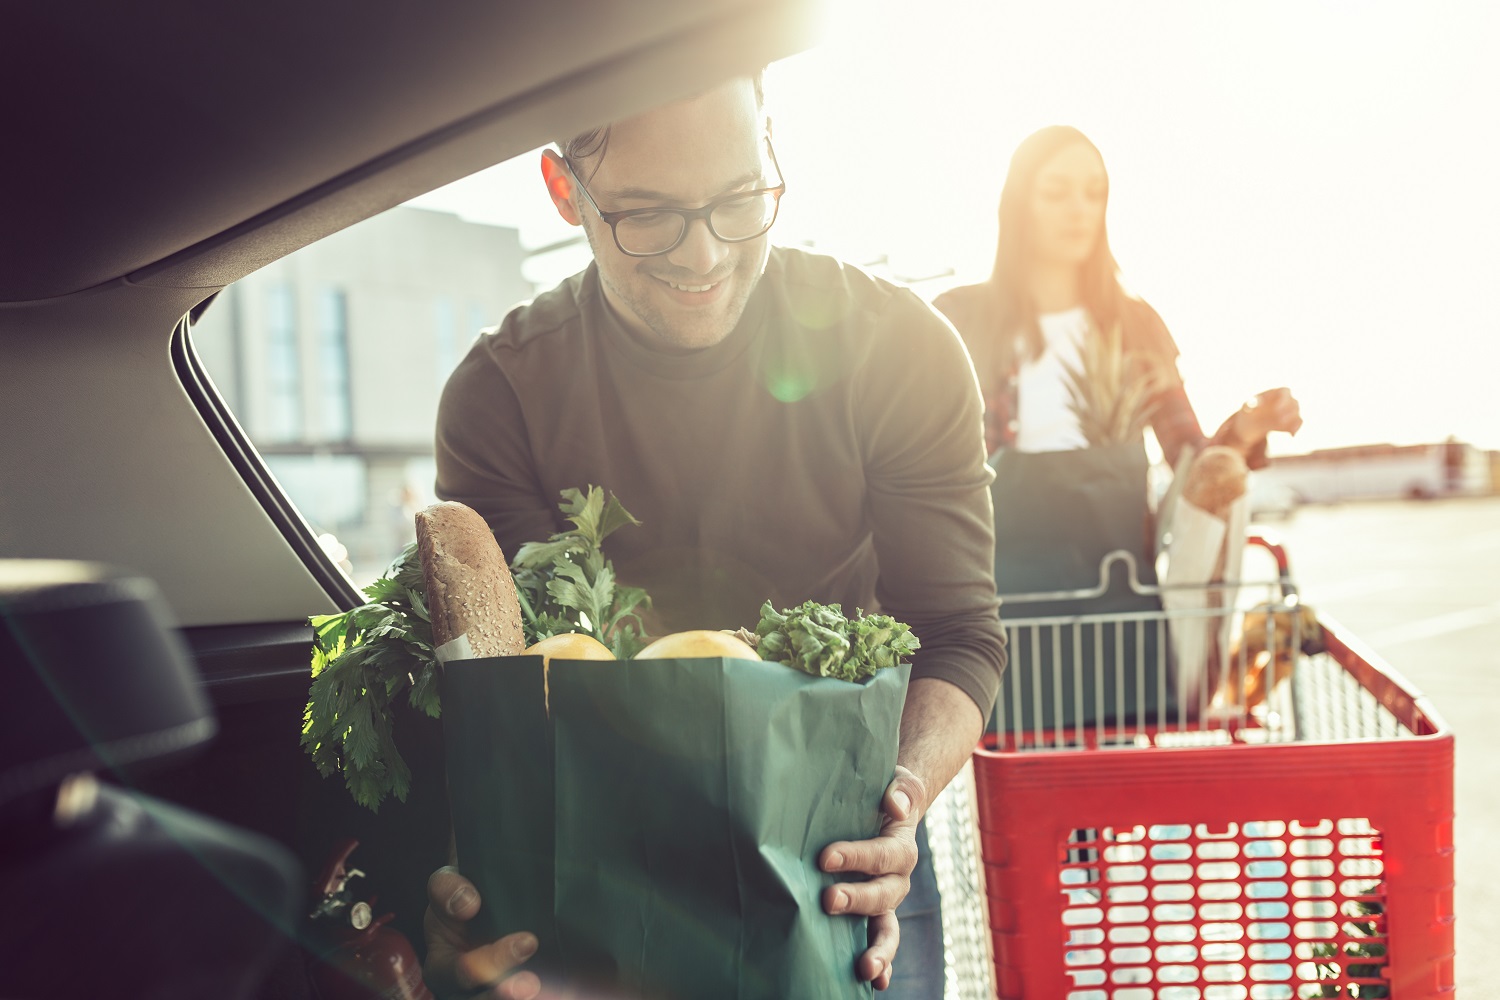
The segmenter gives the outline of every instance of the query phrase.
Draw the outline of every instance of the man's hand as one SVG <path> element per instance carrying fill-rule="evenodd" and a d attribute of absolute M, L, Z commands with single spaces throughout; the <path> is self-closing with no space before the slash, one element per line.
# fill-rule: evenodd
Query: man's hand
<path fill-rule="evenodd" d="M 424 917 L 427 956 L 424 966 L 424 981 L 439 998 L 460 997 L 484 997 L 496 1000 L 534 1000 L 541 991 L 541 983 L 536 974 L 515 970 L 537 950 L 537 939 L 531 933 L 519 932 L 489 943 L 472 941 L 465 926 L 480 910 L 481 900 L 474 886 L 453 867 L 444 867 L 433 873 L 428 882 L 429 905 Z"/>
<path fill-rule="evenodd" d="M 828 914 L 856 914 L 869 916 L 869 947 L 856 962 L 856 974 L 861 981 L 871 981 L 877 990 L 885 990 L 891 981 L 893 963 L 899 943 L 899 926 L 894 912 L 910 890 L 910 876 L 917 862 L 916 827 L 929 802 L 923 782 L 909 769 L 899 766 L 881 802 L 884 816 L 880 833 L 872 840 L 832 843 L 820 855 L 819 868 L 828 873 L 859 873 L 871 876 L 868 881 L 838 883 L 825 889 L 822 902 Z"/>

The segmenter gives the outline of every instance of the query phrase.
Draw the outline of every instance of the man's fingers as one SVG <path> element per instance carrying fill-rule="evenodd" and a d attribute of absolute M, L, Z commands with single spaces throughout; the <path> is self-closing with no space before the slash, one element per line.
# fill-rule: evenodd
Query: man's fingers
<path fill-rule="evenodd" d="M 499 984 L 494 991 L 502 1000 L 535 1000 L 541 992 L 542 985 L 538 977 L 534 973 L 522 971 Z"/>
<path fill-rule="evenodd" d="M 430 876 L 428 884 L 428 896 L 433 911 L 440 917 L 450 917 L 458 921 L 468 921 L 478 913 L 481 903 L 479 895 L 472 883 L 451 866 L 446 866 L 437 870 Z"/>
<path fill-rule="evenodd" d="M 830 914 L 856 914 L 870 916 L 880 915 L 893 910 L 903 901 L 910 890 L 910 881 L 908 876 L 892 874 L 859 883 L 840 883 L 826 888 L 823 893 L 823 903 L 825 911 Z"/>
<path fill-rule="evenodd" d="M 872 982 L 876 989 L 883 990 L 889 986 L 895 959 L 899 944 L 899 923 L 894 913 L 884 913 L 869 919 L 869 947 L 857 961 L 856 972 L 859 980 Z"/>
<path fill-rule="evenodd" d="M 479 913 L 482 901 L 474 885 L 451 866 L 433 872 L 428 881 L 429 904 L 425 921 L 428 950 L 423 976 L 440 995 L 451 994 L 473 995 L 483 989 L 485 996 L 505 1000 L 534 1000 L 541 992 L 541 981 L 532 973 L 515 971 L 537 951 L 538 943 L 534 935 L 524 932 L 512 934 L 493 942 L 471 947 L 465 924 Z"/>
<path fill-rule="evenodd" d="M 913 832 L 907 831 L 901 834 L 889 834 L 867 841 L 837 842 L 824 849 L 820 858 L 820 866 L 823 871 L 832 873 L 853 872 L 877 876 L 890 874 L 909 875 L 916 865 L 918 853 Z"/>
<path fill-rule="evenodd" d="M 536 952 L 537 939 L 529 933 L 519 932 L 502 938 L 490 944 L 471 949 L 455 956 L 453 966 L 453 979 L 458 989 L 469 992 L 504 982 L 500 995 L 512 1000 L 531 1000 L 540 989 L 540 983 L 532 973 L 519 974 L 513 978 L 522 981 L 513 985 L 506 978 L 523 962 Z M 524 990 L 529 981 L 535 981 L 536 989 L 522 997 L 514 992 L 519 988 Z"/>

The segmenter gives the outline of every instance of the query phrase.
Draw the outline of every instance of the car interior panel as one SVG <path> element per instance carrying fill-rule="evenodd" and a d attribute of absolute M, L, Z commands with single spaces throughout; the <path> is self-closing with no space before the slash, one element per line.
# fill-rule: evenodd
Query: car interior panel
<path fill-rule="evenodd" d="M 353 803 L 338 777 L 321 779 L 300 745 L 314 616 L 352 608 L 364 600 L 278 483 L 194 351 L 187 315 L 227 285 L 305 246 L 419 195 L 573 132 L 714 84 L 807 47 L 820 25 L 810 0 L 563 0 L 547 4 L 469 2 L 436 5 L 266 2 L 107 4 L 79 5 L 27 5 L 7 10 L 0 38 L 0 84 L 9 95 L 0 271 L 0 562 L 14 583 L 5 591 L 0 666 L 15 686 L 1 709 L 0 838 L 39 859 L 0 892 L 0 912 L 35 903 L 68 865 L 70 889 L 23 938 L 32 968 L 49 963 L 60 977 L 82 943 L 160 996 L 309 996 L 293 938 L 309 910 L 312 878 L 341 842 L 360 841 L 356 859 L 400 931 L 419 941 L 427 875 L 448 856 L 440 723 L 404 706 L 397 722 L 414 776 L 411 796 L 373 812 Z M 192 746 L 129 769 L 91 736 L 158 721 L 173 706 L 199 725 Z M 53 828 L 60 790 L 96 775 L 95 807 L 117 816 L 115 839 Z M 23 977 L 0 962 L 0 995 L 74 996 L 77 985 Z M 34 614 L 45 598 L 62 601 L 41 644 Z M 126 612 L 102 599 L 122 587 L 150 593 Z M 11 787 L 23 764 L 34 779 Z"/>

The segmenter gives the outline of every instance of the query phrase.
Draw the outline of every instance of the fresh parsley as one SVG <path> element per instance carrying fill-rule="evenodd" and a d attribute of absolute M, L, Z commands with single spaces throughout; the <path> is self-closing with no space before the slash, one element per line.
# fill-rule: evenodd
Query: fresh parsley
<path fill-rule="evenodd" d="M 612 563 L 603 557 L 602 544 L 606 538 L 621 527 L 640 524 L 615 498 L 592 486 L 586 495 L 575 488 L 562 491 L 561 511 L 574 527 L 552 536 L 547 542 L 523 544 L 512 560 L 513 575 L 522 604 L 523 624 L 529 644 L 562 632 L 586 632 L 603 643 L 621 660 L 632 658 L 644 646 L 643 627 L 636 609 L 650 607 L 650 600 L 644 589 L 618 585 Z"/>
<path fill-rule="evenodd" d="M 362 591 L 369 603 L 339 614 L 310 617 L 314 632 L 309 699 L 304 711 L 301 743 L 325 778 L 340 771 L 355 801 L 375 811 L 389 794 L 405 802 L 412 777 L 393 736 L 393 703 L 405 691 L 410 705 L 433 718 L 441 717 L 438 676 L 422 567 L 413 541 L 379 579 Z M 561 632 L 586 632 L 608 645 L 619 659 L 630 659 L 644 645 L 637 609 L 651 606 L 644 589 L 617 585 L 613 566 L 601 552 L 604 539 L 623 526 L 639 524 L 612 495 L 597 487 L 563 490 L 560 509 L 573 526 L 544 542 L 522 545 L 511 566 L 523 612 L 523 631 L 528 644 Z"/>
<path fill-rule="evenodd" d="M 388 794 L 404 802 L 410 786 L 410 771 L 393 740 L 392 703 L 405 688 L 409 703 L 432 718 L 440 715 L 433 641 L 421 568 L 413 542 L 380 578 L 362 591 L 369 603 L 342 613 L 310 617 L 314 632 L 309 699 L 305 708 L 301 743 L 325 778 L 342 770 L 348 790 L 357 802 L 375 811 Z"/>

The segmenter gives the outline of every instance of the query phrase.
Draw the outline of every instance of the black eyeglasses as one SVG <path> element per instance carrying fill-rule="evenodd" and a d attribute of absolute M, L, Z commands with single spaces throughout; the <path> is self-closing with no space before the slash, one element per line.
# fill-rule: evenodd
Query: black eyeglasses
<path fill-rule="evenodd" d="M 580 178 L 578 170 L 571 160 L 567 161 L 575 180 L 596 213 L 611 229 L 615 242 L 622 253 L 635 257 L 648 257 L 668 253 L 681 244 L 694 220 L 703 219 L 714 238 L 725 243 L 738 243 L 756 239 L 768 231 L 777 219 L 780 198 L 787 187 L 768 139 L 767 148 L 780 183 L 775 186 L 728 194 L 712 200 L 698 209 L 655 207 L 613 212 L 603 212 Z"/>

